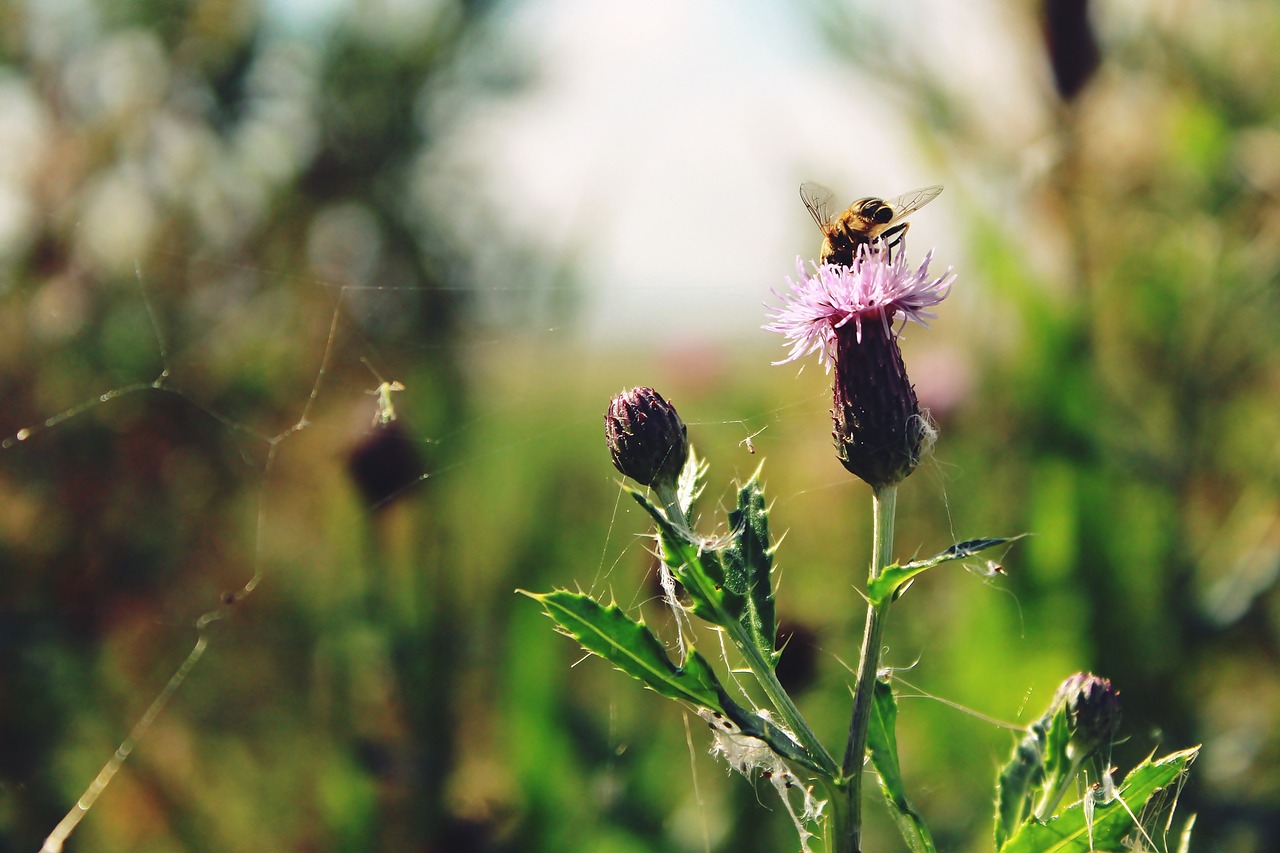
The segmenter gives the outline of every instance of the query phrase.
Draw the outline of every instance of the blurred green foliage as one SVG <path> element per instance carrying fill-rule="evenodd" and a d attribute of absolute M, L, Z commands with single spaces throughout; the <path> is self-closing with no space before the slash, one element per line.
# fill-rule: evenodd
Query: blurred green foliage
<path fill-rule="evenodd" d="M 795 846 L 788 818 L 708 759 L 700 727 L 595 660 L 574 668 L 575 652 L 514 589 L 582 584 L 670 629 L 654 598 L 646 518 L 618 490 L 600 432 L 604 405 L 623 384 L 652 383 L 677 404 L 711 470 L 706 518 L 761 461 L 782 543 L 780 619 L 817 651 L 816 677 L 799 699 L 814 727 L 833 741 L 846 724 L 848 672 L 864 607 L 855 587 L 869 556 L 867 494 L 840 471 L 829 446 L 825 377 L 765 367 L 773 352 L 589 352 L 507 333 L 543 306 L 538 268 L 559 264 L 501 233 L 469 234 L 457 223 L 485 218 L 444 191 L 473 176 L 433 174 L 430 152 L 466 98 L 519 92 L 519 46 L 497 43 L 488 5 L 439 2 L 403 19 L 361 3 L 323 39 L 291 35 L 252 2 L 0 5 L 0 109 L 11 144 L 0 176 L 31 205 L 23 225 L 0 232 L 0 431 L 7 439 L 62 412 L 72 416 L 0 451 L 0 851 L 36 850 L 187 652 L 195 619 L 262 569 L 265 581 L 216 625 L 208 655 L 72 839 L 72 850 L 779 851 Z M 1266 2 L 1233 2 L 1145 25 L 1105 6 L 1097 71 L 1077 90 L 1040 87 L 1047 166 L 1015 185 L 1020 139 L 992 136 L 982 116 L 999 107 L 997 93 L 954 91 L 928 67 L 905 66 L 872 21 L 815 3 L 820 30 L 918 116 L 923 147 L 965 214 L 963 289 L 932 332 L 906 341 L 907 365 L 922 388 L 933 380 L 941 437 L 935 462 L 906 483 L 899 503 L 898 556 L 933 552 L 968 536 L 1030 531 L 1004 559 L 1008 580 L 942 569 L 919 582 L 889 625 L 890 660 L 913 685 L 971 709 L 1025 725 L 1066 673 L 1091 668 L 1121 687 L 1127 715 L 1114 763 L 1130 767 L 1152 749 L 1206 744 L 1179 809 L 1199 813 L 1197 848 L 1242 852 L 1280 847 L 1280 426 L 1278 352 L 1280 241 L 1280 12 Z M 907 789 L 944 850 L 990 850 L 992 783 L 1017 736 L 941 702 L 902 697 L 898 733 Z M 408 452 L 430 475 L 372 512 L 347 470 L 351 452 L 373 441 L 374 378 L 360 357 L 408 389 L 395 399 Z M 522 271 L 507 316 L 477 297 L 494 266 Z M 873 807 L 868 847 L 893 850 L 894 829 Z M 152 380 L 168 367 L 164 382 L 73 413 L 72 405 Z M 1026 38 L 1027 67 L 1046 68 L 1044 43 Z M 940 368 L 967 364 L 969 381 Z M 308 427 L 282 437 L 306 410 Z"/>

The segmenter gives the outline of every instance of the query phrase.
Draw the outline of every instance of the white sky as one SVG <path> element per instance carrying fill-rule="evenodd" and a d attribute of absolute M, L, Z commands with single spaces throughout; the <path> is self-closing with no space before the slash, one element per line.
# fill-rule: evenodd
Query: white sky
<path fill-rule="evenodd" d="M 485 193 L 518 234 L 575 260 L 587 294 L 586 333 L 596 343 L 642 332 L 669 339 L 740 337 L 761 334 L 762 302 L 794 272 L 795 256 L 815 254 L 820 236 L 797 197 L 800 181 L 818 180 L 849 201 L 865 195 L 891 196 L 940 182 L 950 189 L 913 221 L 913 256 L 935 245 L 944 268 L 960 250 L 951 207 L 966 191 L 965 178 L 924 162 L 892 101 L 825 49 L 803 4 L 732 0 L 527 0 L 509 5 L 502 24 L 536 76 L 531 86 L 512 99 L 477 102 L 440 157 L 450 175 L 484 174 L 483 188 L 464 181 L 432 191 Z M 892 50 L 942 72 L 949 88 L 976 92 L 982 119 L 1001 140 L 1034 133 L 1037 109 L 1024 101 L 1036 86 L 1035 71 L 1019 67 L 1015 45 L 1027 16 L 1006 10 L 995 0 L 913 0 L 890 6 L 847 0 L 858 14 L 873 14 L 888 29 Z M 311 22 L 342 9 L 349 0 L 327 0 L 303 14 Z M 420 16 L 424 7 L 405 0 L 380 0 L 379 6 Z M 276 7 L 296 22 L 300 0 L 273 0 Z"/>
<path fill-rule="evenodd" d="M 621 0 L 605 3 L 539 0 L 517 6 L 508 23 L 532 58 L 539 79 L 522 97 L 476 109 L 454 155 L 467 164 L 483 159 L 495 199 L 519 231 L 579 253 L 589 294 L 587 332 L 598 340 L 635 332 L 653 332 L 663 337 L 751 335 L 763 320 L 761 302 L 793 272 L 796 255 L 815 253 L 819 234 L 798 199 L 799 182 L 817 179 L 851 201 L 862 195 L 891 196 L 946 179 L 920 162 L 892 108 L 844 64 L 831 59 L 799 9 L 788 5 L 710 0 Z M 984 29 L 983 6 L 966 4 L 965 13 L 948 17 L 941 2 L 894 14 L 906 32 L 914 15 L 940 42 L 921 45 L 922 35 L 908 35 L 907 49 L 929 49 L 942 60 L 948 45 L 964 50 L 969 75 L 992 71 L 992 52 L 963 44 L 967 31 Z M 916 219 L 920 252 L 939 241 L 947 205 L 940 203 Z"/>

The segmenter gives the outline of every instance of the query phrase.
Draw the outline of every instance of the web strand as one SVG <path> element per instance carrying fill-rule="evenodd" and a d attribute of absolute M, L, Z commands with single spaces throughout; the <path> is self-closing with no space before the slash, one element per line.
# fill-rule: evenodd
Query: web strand
<path fill-rule="evenodd" d="M 229 615 L 231 606 L 243 601 L 257 589 L 265 576 L 262 560 L 267 513 L 266 493 L 281 443 L 306 428 L 329 369 L 337 337 L 342 306 L 341 292 L 331 318 L 321 363 L 300 417 L 291 427 L 271 438 L 257 437 L 269 446 L 260 477 L 254 540 L 254 572 L 236 593 L 226 594 L 220 606 L 206 612 L 196 620 L 197 640 L 187 655 L 80 797 L 44 841 L 40 853 L 61 853 L 64 844 L 98 800 L 202 658 L 209 645 L 209 626 Z M 164 368 L 155 381 L 130 384 L 107 392 L 47 419 L 37 426 L 22 429 L 0 443 L 0 449 L 6 450 L 44 430 L 50 429 L 91 409 L 133 393 L 151 390 L 174 394 L 212 418 L 229 431 L 246 431 L 243 426 L 209 408 L 200 405 L 181 392 L 165 385 L 170 374 L 168 350 L 153 307 L 144 289 L 141 268 L 136 266 L 139 287 Z"/>
<path fill-rule="evenodd" d="M 197 622 L 198 638 L 192 649 L 125 738 L 82 795 L 45 840 L 40 853 L 61 853 L 65 842 L 94 805 L 176 692 L 202 657 L 208 646 L 209 639 L 206 633 L 208 625 L 223 615 L 224 611 L 211 611 Z"/>

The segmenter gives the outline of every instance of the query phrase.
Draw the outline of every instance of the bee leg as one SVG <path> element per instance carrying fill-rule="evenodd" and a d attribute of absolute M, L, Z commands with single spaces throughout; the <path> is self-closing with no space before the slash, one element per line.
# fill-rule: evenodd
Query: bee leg
<path fill-rule="evenodd" d="M 898 225 L 885 231 L 879 239 L 883 240 L 886 249 L 890 251 L 890 259 L 892 259 L 892 249 L 902 244 L 910 224 L 909 222 L 903 222 Z"/>

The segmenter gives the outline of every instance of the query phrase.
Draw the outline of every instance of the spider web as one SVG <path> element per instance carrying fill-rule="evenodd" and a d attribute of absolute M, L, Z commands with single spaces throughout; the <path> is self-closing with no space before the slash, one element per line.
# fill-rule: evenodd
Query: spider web
<path fill-rule="evenodd" d="M 139 301 L 144 307 L 162 369 L 151 382 L 136 382 L 114 387 L 28 426 L 21 427 L 0 442 L 0 451 L 17 456 L 26 451 L 37 455 L 45 434 L 83 418 L 92 418 L 109 406 L 120 406 L 129 398 L 160 395 L 209 420 L 238 446 L 240 456 L 250 470 L 250 487 L 256 494 L 257 510 L 253 525 L 251 556 L 244 561 L 242 583 L 220 594 L 213 605 L 194 620 L 192 627 L 196 637 L 192 647 L 70 810 L 45 840 L 42 850 L 55 853 L 85 817 L 203 657 L 210 644 L 212 626 L 231 615 L 235 607 L 253 596 L 267 573 L 263 541 L 267 528 L 267 496 L 281 446 L 314 425 L 311 419 L 329 374 L 349 288 L 339 288 L 317 372 L 296 420 L 274 434 L 264 433 L 203 403 L 195 393 L 184 390 L 174 377 L 173 361 L 153 303 L 142 286 L 143 274 L 138 268 Z M 382 382 L 378 388 L 379 395 L 372 423 L 385 429 L 395 420 L 387 395 L 392 383 Z M 378 496 L 374 505 L 389 502 L 427 476 L 426 472 L 400 481 L 394 489 Z M 143 403 L 141 418 L 147 418 L 155 407 Z"/>
<path fill-rule="evenodd" d="M 26 399 L 50 412 L 33 416 L 12 408 L 0 426 L 0 479 L 28 512 L 25 524 L 11 522 L 4 534 L 20 566 L 24 555 L 55 548 L 58 564 L 29 563 L 27 570 L 47 573 L 73 600 L 30 606 L 31 619 L 81 620 L 90 643 L 81 684 L 105 691 L 114 707 L 71 710 L 71 737 L 51 753 L 67 764 L 55 770 L 63 787 L 81 786 L 74 803 L 44 842 L 43 851 L 58 851 L 88 815 L 110 812 L 173 776 L 174 738 L 191 737 L 191 713 L 222 715 L 244 707 L 249 690 L 268 688 L 259 701 L 270 705 L 269 677 L 236 666 L 259 666 L 244 645 L 292 636 L 264 622 L 285 598 L 337 600 L 326 612 L 363 611 L 359 621 L 384 617 L 412 565 L 395 565 L 390 588 L 377 592 L 366 571 L 324 554 L 326 532 L 303 530 L 309 512 L 338 512 L 335 523 L 364 514 L 377 537 L 403 537 L 388 553 L 345 554 L 385 563 L 431 559 L 411 552 L 431 539 L 404 533 L 416 501 L 438 481 L 460 485 L 512 460 L 565 445 L 599 446 L 599 408 L 617 381 L 604 371 L 585 382 L 598 398 L 581 415 L 531 407 L 544 389 L 485 362 L 487 355 L 529 348 L 554 351 L 563 330 L 544 331 L 532 344 L 525 330 L 475 339 L 463 346 L 474 371 L 474 384 L 493 384 L 497 400 L 447 433 L 428 429 L 433 388 L 414 383 L 413 357 L 430 354 L 431 345 L 406 347 L 371 338 L 366 317 L 415 295 L 402 289 L 309 282 L 298 325 L 306 334 L 282 342 L 270 323 L 235 315 L 175 336 L 158 286 L 139 265 L 132 289 L 115 293 L 110 309 L 129 336 L 132 365 L 105 364 L 60 378 L 62 385 L 33 387 Z M 220 358 L 250 358 L 279 343 L 292 362 L 258 397 L 219 386 L 210 376 Z M 755 417 L 702 421 L 701 430 L 718 434 L 747 467 L 757 463 L 743 441 L 768 442 L 762 426 L 796 408 L 794 404 Z M 410 473 L 370 491 L 360 484 L 355 459 L 364 448 L 393 438 Z M 613 569 L 638 550 L 606 533 L 596 539 L 601 583 L 614 584 Z M 9 377 L 20 382 L 22 363 L 49 357 L 33 335 L 27 350 L 10 355 Z M 56 493 L 70 494 L 67 477 L 93 491 L 91 497 L 59 502 Z M 165 537 L 180 533 L 148 553 L 131 540 Z M 599 482 L 618 496 L 602 453 Z M 365 663 L 375 667 L 391 652 L 375 648 Z M 619 579 L 627 590 L 644 586 L 629 572 Z M 403 689 L 388 675 L 374 692 Z M 117 549 L 132 553 L 132 561 L 101 558 Z M 111 378 L 145 370 L 143 378 L 114 383 Z M 99 799 L 122 785 L 116 806 Z M 188 697 L 176 717 L 169 704 L 179 695 Z M 183 761 L 199 761 L 198 750 L 179 750 Z M 568 583 L 572 576 L 556 570 L 553 582 Z M 612 531 L 620 523 L 617 511 L 605 522 Z M 568 570 L 589 576 L 589 563 Z M 447 601 L 460 593 L 437 589 Z"/>
<path fill-rule="evenodd" d="M 54 748 L 61 788 L 80 792 L 42 848 L 55 852 L 91 813 L 106 823 L 196 767 L 217 768 L 204 751 L 181 740 L 207 736 L 199 718 L 235 716 L 300 716 L 302 731 L 336 725 L 365 748 L 373 770 L 397 781 L 411 773 L 392 755 L 427 729 L 459 728 L 449 712 L 428 708 L 416 729 L 392 709 L 472 681 L 473 701 L 491 705 L 473 672 L 485 659 L 467 652 L 487 628 L 448 617 L 454 611 L 486 619 L 484 602 L 519 586 L 584 584 L 664 620 L 644 534 L 649 525 L 621 495 L 603 449 L 599 417 L 609 396 L 624 384 L 649 381 L 674 393 L 699 448 L 713 457 L 710 492 L 700 501 L 701 530 L 713 535 L 741 482 L 771 453 L 785 458 L 814 445 L 813 428 L 825 429 L 828 391 L 821 371 L 765 373 L 791 396 L 722 400 L 706 387 L 736 370 L 705 350 L 695 353 L 713 368 L 710 378 L 688 375 L 689 356 L 678 354 L 643 366 L 626 354 L 576 375 L 554 369 L 575 359 L 570 327 L 491 326 L 454 343 L 404 342 L 377 323 L 423 293 L 417 288 L 343 285 L 252 269 L 248 272 L 301 294 L 279 317 L 258 317 L 255 303 L 200 325 L 175 322 L 160 284 L 139 266 L 132 287 L 114 294 L 112 311 L 132 344 L 124 365 L 108 364 L 29 395 L 52 415 L 11 415 L 0 441 L 0 476 L 17 492 L 41 493 L 50 468 L 66 462 L 105 489 L 140 495 L 135 506 L 121 499 L 115 511 L 71 517 L 55 503 L 33 504 L 31 520 L 51 522 L 49 538 L 143 538 L 182 528 L 177 542 L 113 571 L 96 570 L 91 550 L 78 551 L 49 571 L 77 593 L 73 605 L 49 615 L 88 621 L 94 641 L 108 643 L 81 679 L 110 698 L 107 710 L 79 708 L 70 737 Z M 765 468 L 782 535 L 790 519 L 803 519 L 816 540 L 847 537 L 839 518 L 813 510 L 854 486 L 824 458 L 813 467 Z M 433 416 L 441 390 L 416 367 L 448 346 L 469 371 L 463 384 L 486 398 L 474 413 L 441 430 Z M 296 696 L 308 687 L 280 675 L 294 664 L 283 648 L 260 659 L 259 648 L 310 643 L 321 699 L 300 705 Z M 360 452 L 391 442 L 399 479 L 370 490 L 356 476 Z M 195 823 L 214 835 L 217 795 L 186 790 L 167 809 L 196 813 Z M 386 621 L 439 650 L 418 670 L 407 668 Z M 436 787 L 506 757 L 493 733 Z M 531 532 L 545 525 L 589 544 L 561 560 L 547 559 L 559 547 Z M 262 361 L 261 387 L 238 388 L 218 370 Z M 626 718 L 632 687 L 604 674 L 611 713 Z M 258 767 L 228 773 L 223 784 L 258 787 L 273 777 Z M 540 557 L 517 576 L 494 574 L 491 565 L 523 565 L 511 552 L 526 547 Z M 787 565 L 813 563 L 814 552 L 787 548 L 779 578 L 787 599 Z M 310 607 L 322 623 L 307 631 L 279 621 Z M 471 810 L 492 793 L 481 783 L 465 795 Z M 852 634 L 860 604 L 850 588 L 846 634 Z M 690 837 L 719 836 L 700 813 Z M 47 357 L 35 344 L 9 364 Z M 565 469 L 566 460 L 586 458 L 588 475 Z M 767 359 L 752 350 L 745 360 L 765 372 Z M 152 488 L 172 510 L 157 517 Z M 443 544 L 448 535 L 466 535 L 466 548 Z M 488 707 L 485 726 L 498 726 L 499 709 Z M 626 774 L 624 762 L 611 762 L 606 773 Z M 459 659 L 467 676 L 444 672 Z M 137 469 L 160 472 L 136 484 Z M 546 395 L 558 393 L 563 405 L 546 405 Z M 532 511 L 533 524 L 509 526 Z M 608 512 L 592 496 L 609 495 Z"/>
<path fill-rule="evenodd" d="M 550 488 L 567 501 L 549 525 L 580 526 L 592 515 L 605 526 L 585 535 L 586 552 L 562 562 L 544 560 L 519 578 L 478 578 L 486 594 L 543 579 L 548 586 L 589 580 L 596 594 L 617 586 L 634 607 L 655 596 L 643 574 L 653 564 L 640 532 L 647 528 L 618 490 L 600 438 L 599 410 L 617 386 L 618 369 L 569 380 L 567 406 L 541 409 L 548 371 L 527 369 L 514 351 L 561 357 L 567 330 L 549 329 L 533 339 L 524 330 L 499 330 L 466 345 L 469 383 L 490 393 L 482 411 L 445 431 L 431 425 L 431 382 L 417 382 L 414 361 L 430 358 L 432 347 L 371 336 L 369 318 L 402 305 L 414 288 L 340 286 L 306 279 L 297 333 L 282 348 L 288 368 L 271 364 L 269 392 L 247 400 L 217 387 L 208 376 L 220 349 L 251 360 L 279 339 L 272 325 L 243 323 L 244 312 L 173 342 L 162 297 L 144 268 L 119 296 L 118 316 L 143 341 L 142 378 L 79 393 L 76 387 L 35 388 L 53 414 L 6 423 L 0 440 L 0 476 L 12 492 L 40 492 L 49 465 L 80 465 L 90 482 L 131 486 L 137 507 L 125 499 L 87 515 L 77 534 L 91 541 L 163 533 L 166 525 L 210 526 L 115 572 L 95 574 L 91 549 L 61 567 L 78 607 L 52 617 L 85 617 L 106 644 L 124 643 L 122 661 L 103 659 L 86 674 L 114 702 L 109 708 L 76 707 L 75 767 L 64 774 L 64 786 L 80 785 L 42 850 L 58 851 L 85 817 L 154 796 L 154 786 L 175 779 L 192 749 L 174 751 L 174 741 L 194 736 L 204 719 L 222 721 L 252 707 L 308 713 L 322 726 L 340 721 L 355 738 L 368 741 L 375 763 L 406 740 L 411 731 L 391 708 L 413 703 L 410 670 L 399 669 L 394 642 L 375 627 L 382 622 L 440 619 L 440 613 L 468 600 L 462 581 L 427 565 L 450 552 L 439 540 L 447 529 L 513 515 L 504 497 Z M 733 502 L 732 479 L 744 479 L 769 451 L 794 452 L 792 431 L 826 419 L 826 381 L 816 373 L 818 392 L 731 419 L 715 410 L 689 424 L 698 441 L 708 441 L 720 465 L 703 505 L 704 530 Z M 314 607 L 322 623 L 304 636 L 315 645 L 321 701 L 299 709 L 290 689 L 276 692 L 287 656 L 262 658 L 250 647 L 288 637 L 272 623 L 289 620 L 292 607 Z M 365 447 L 395 442 L 401 466 L 417 467 L 380 491 L 361 491 L 353 461 Z M 573 501 L 580 473 L 558 473 L 535 463 L 532 473 L 520 473 L 521 464 L 552 452 L 595 460 L 594 482 L 613 495 L 608 515 L 588 495 Z M 781 488 L 777 505 L 802 515 L 811 502 L 828 502 L 833 488 L 847 488 L 846 478 Z M 485 631 L 444 619 L 426 632 L 440 647 L 438 666 Z M 467 568 L 475 572 L 500 540 L 537 534 L 484 524 Z M 198 825 L 217 793 L 189 791 L 178 810 L 191 809 Z M 630 686 L 605 675 L 613 714 L 630 704 Z M 405 596 L 426 572 L 437 610 L 422 616 L 422 597 Z M 176 506 L 176 512 L 157 520 L 154 503 L 137 500 L 146 487 Z M 125 371 L 112 364 L 78 380 L 98 387 Z M 54 502 L 32 508 L 32 519 L 54 521 L 60 512 Z M 428 684 L 449 685 L 436 665 L 416 673 Z M 131 471 L 139 466 L 162 473 L 135 485 Z M 101 460 L 126 455 L 131 467 L 106 467 Z M 65 524 L 50 524 L 60 538 L 74 538 Z M 277 284 L 293 283 L 279 275 L 256 271 Z M 552 476 L 553 483 L 531 484 L 529 476 Z M 410 530 L 430 518 L 431 533 Z M 496 469 L 516 479 L 490 481 Z M 120 799 L 99 798 L 124 785 Z M 466 761 L 494 761 L 492 752 Z"/>

